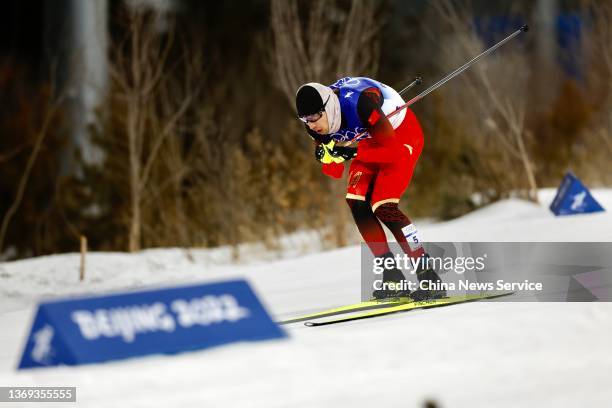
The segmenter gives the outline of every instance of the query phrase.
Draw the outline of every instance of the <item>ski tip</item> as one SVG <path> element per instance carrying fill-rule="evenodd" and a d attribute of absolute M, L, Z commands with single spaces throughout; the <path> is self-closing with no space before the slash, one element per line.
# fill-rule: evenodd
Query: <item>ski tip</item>
<path fill-rule="evenodd" d="M 313 322 L 307 321 L 308 322 L 304 322 L 304 325 L 308 327 L 313 327 L 317 325 Z"/>

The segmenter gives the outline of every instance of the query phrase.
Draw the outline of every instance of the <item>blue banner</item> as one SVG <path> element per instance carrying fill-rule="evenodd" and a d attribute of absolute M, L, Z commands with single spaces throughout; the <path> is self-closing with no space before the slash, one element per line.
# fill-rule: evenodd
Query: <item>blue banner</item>
<path fill-rule="evenodd" d="M 40 304 L 24 349 L 19 368 L 64 365 L 79 365 L 160 353 L 168 354 L 211 347 L 239 341 L 258 341 L 286 337 L 284 333 L 270 317 L 246 281 L 236 280 L 224 282 L 136 292 L 44 302 Z"/>
<path fill-rule="evenodd" d="M 599 204 L 580 180 L 572 173 L 568 172 L 565 176 L 550 207 L 551 211 L 556 215 L 567 215 L 589 213 L 605 211 L 603 207 Z"/>

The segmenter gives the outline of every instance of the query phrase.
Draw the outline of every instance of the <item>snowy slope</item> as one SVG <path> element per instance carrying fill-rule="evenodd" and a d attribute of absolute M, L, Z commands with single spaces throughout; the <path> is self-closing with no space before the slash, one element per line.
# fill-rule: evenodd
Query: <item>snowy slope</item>
<path fill-rule="evenodd" d="M 425 398 L 434 398 L 444 407 L 527 406 L 609 406 L 612 399 L 612 352 L 612 306 L 605 303 L 583 304 L 543 303 L 476 303 L 318 328 L 307 328 L 298 324 L 287 327 L 291 339 L 257 344 L 245 344 L 169 357 L 159 356 L 87 367 L 42 369 L 18 373 L 14 370 L 37 298 L 156 285 L 206 281 L 242 276 L 247 277 L 273 314 L 279 318 L 356 301 L 359 295 L 359 246 L 270 262 L 254 261 L 232 266 L 220 251 L 194 251 L 189 255 L 178 249 L 144 251 L 138 254 L 97 253 L 89 255 L 87 282 L 77 282 L 79 255 L 67 254 L 0 264 L 0 385 L 58 385 L 78 387 L 79 407 L 191 407 L 214 406 L 278 407 L 377 406 L 404 407 L 419 406 Z M 612 212 L 555 219 L 547 208 L 554 191 L 544 190 L 540 206 L 518 200 L 502 201 L 450 222 L 421 225 L 425 240 L 435 241 L 612 241 Z M 612 190 L 593 190 L 594 195 L 604 207 L 612 209 Z"/>

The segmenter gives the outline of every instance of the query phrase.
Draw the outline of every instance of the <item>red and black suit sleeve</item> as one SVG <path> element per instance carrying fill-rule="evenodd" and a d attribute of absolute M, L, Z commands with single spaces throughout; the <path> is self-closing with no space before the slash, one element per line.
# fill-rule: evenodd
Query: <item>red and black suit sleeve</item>
<path fill-rule="evenodd" d="M 372 137 L 371 142 L 367 138 L 366 143 L 360 143 L 357 155 L 357 159 L 366 162 L 385 163 L 394 162 L 401 150 L 401 145 L 395 136 L 395 132 L 390 122 L 382 110 L 383 98 L 381 91 L 377 88 L 373 87 L 365 90 L 360 95 L 357 106 L 357 111 L 360 119 Z"/>

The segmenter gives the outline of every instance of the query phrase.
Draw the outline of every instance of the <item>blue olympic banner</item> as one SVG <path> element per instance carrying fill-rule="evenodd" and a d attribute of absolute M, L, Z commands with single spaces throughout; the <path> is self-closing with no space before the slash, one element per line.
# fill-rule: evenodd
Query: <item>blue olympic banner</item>
<path fill-rule="evenodd" d="M 160 353 L 169 354 L 206 348 L 239 341 L 257 341 L 281 338 L 287 336 L 270 317 L 246 281 L 241 280 L 188 286 L 45 302 L 40 304 L 25 345 L 19 368 L 25 368 L 60 365 L 79 365 Z"/>
<path fill-rule="evenodd" d="M 597 202 L 588 189 L 573 173 L 567 172 L 558 189 L 555 197 L 550 206 L 550 210 L 557 216 L 564 215 L 569 215 L 589 213 L 605 211 L 603 207 Z"/>

